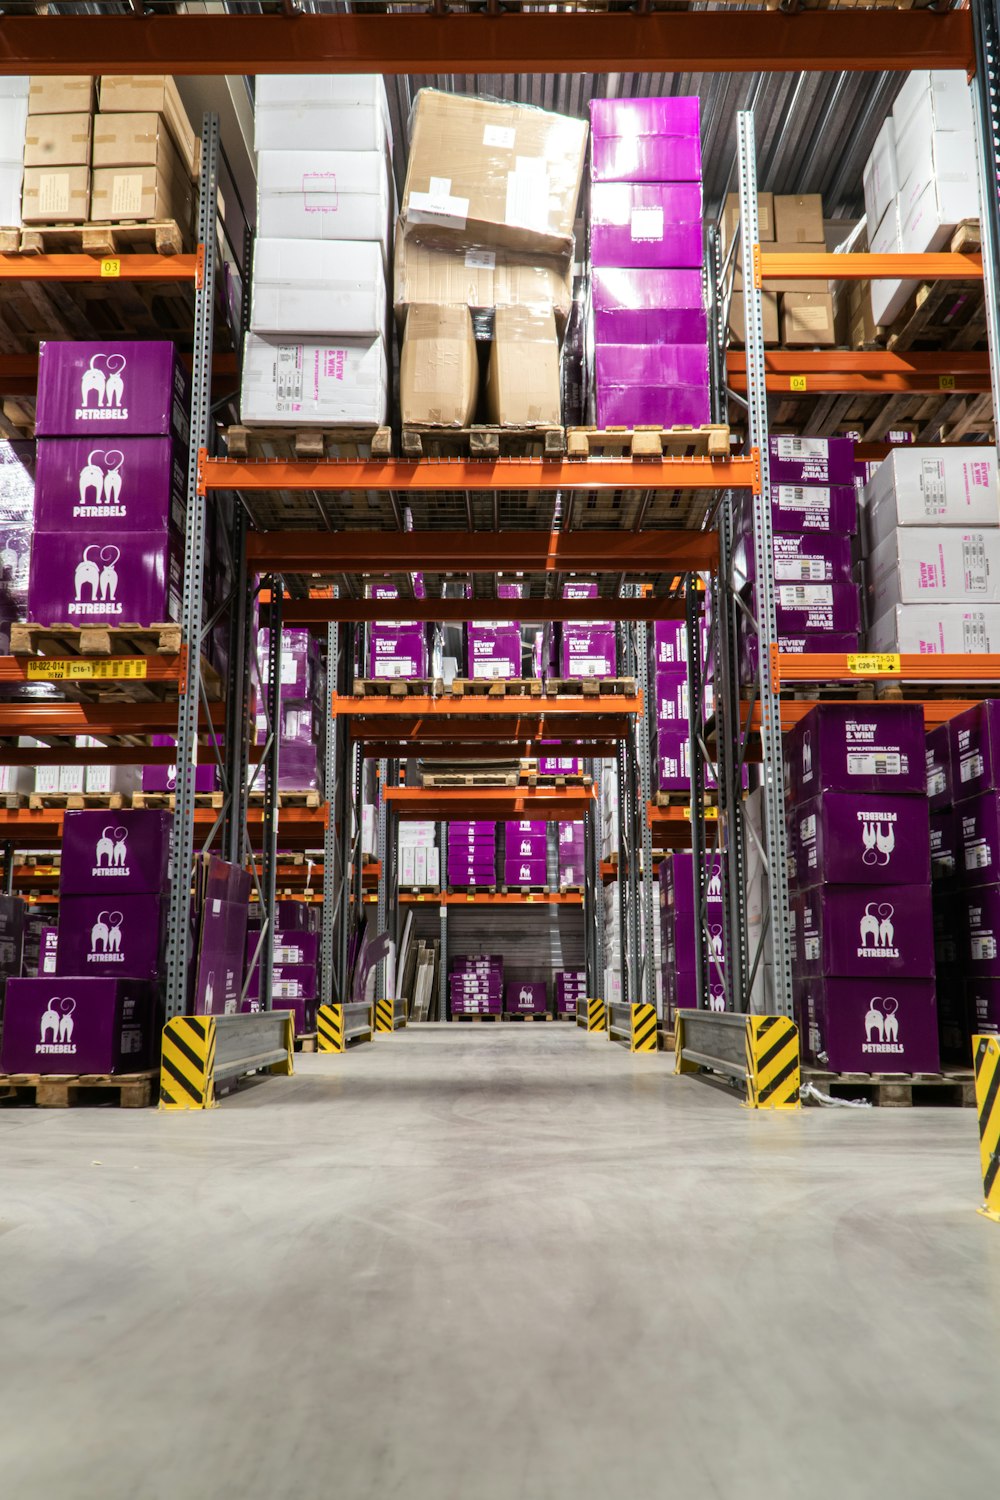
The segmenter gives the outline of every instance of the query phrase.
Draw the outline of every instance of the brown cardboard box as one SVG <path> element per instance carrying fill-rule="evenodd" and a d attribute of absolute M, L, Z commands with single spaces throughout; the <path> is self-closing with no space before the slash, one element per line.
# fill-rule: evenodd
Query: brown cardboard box
<path fill-rule="evenodd" d="M 174 219 L 185 230 L 189 229 L 193 219 L 194 203 L 192 184 L 166 134 L 162 132 L 157 144 L 155 163 L 96 167 L 93 173 L 91 218 L 101 221 L 145 221 L 157 219 Z"/>
<path fill-rule="evenodd" d="M 778 345 L 779 339 L 778 293 L 766 291 L 762 293 L 762 311 L 765 345 Z M 729 328 L 730 342 L 741 346 L 745 345 L 745 326 L 742 294 L 735 291 L 730 306 Z"/>
<path fill-rule="evenodd" d="M 811 279 L 797 278 L 769 279 L 765 282 L 765 289 L 775 293 L 796 292 L 806 293 L 817 290 L 826 290 L 825 284 Z M 764 253 L 797 254 L 826 253 L 826 245 L 821 241 L 813 244 L 776 242 L 761 247 Z M 742 285 L 740 259 L 738 255 L 735 282 L 737 289 Z"/>
<path fill-rule="evenodd" d="M 859 349 L 874 343 L 876 339 L 876 325 L 872 314 L 871 293 L 871 282 L 853 282 L 843 284 L 847 287 L 846 306 L 846 340 L 852 348 Z"/>
<path fill-rule="evenodd" d="M 111 167 L 156 165 L 159 160 L 170 161 L 170 170 L 179 176 L 189 176 L 182 164 L 162 116 L 156 113 L 132 113 L 106 114 L 98 113 L 94 118 L 92 163 L 94 167 Z"/>
<path fill-rule="evenodd" d="M 572 255 L 573 232 L 587 137 L 586 123 L 539 109 L 422 89 L 417 94 L 411 116 L 410 154 L 401 212 L 408 227 L 418 228 L 424 242 L 471 248 L 500 246 L 526 254 Z"/>
<path fill-rule="evenodd" d="M 63 222 L 83 222 L 89 218 L 91 178 L 89 166 L 54 166 L 25 168 L 22 192 L 22 223 L 27 224 L 47 224 Z"/>
<path fill-rule="evenodd" d="M 478 390 L 478 359 L 469 306 L 418 305 L 408 309 L 400 359 L 400 402 L 402 423 L 415 426 L 433 425 L 465 427 L 474 417 Z"/>
<path fill-rule="evenodd" d="M 817 194 L 798 195 L 774 195 L 774 210 L 775 240 L 780 243 L 803 245 L 824 244 L 824 229 L 822 196 Z"/>
<path fill-rule="evenodd" d="M 489 421 L 508 427 L 558 425 L 561 421 L 561 392 L 558 336 L 552 312 L 519 307 L 497 307 L 486 385 L 486 401 Z"/>
<path fill-rule="evenodd" d="M 44 114 L 91 112 L 93 108 L 94 80 L 89 76 L 32 76 L 29 81 L 29 114 Z"/>
<path fill-rule="evenodd" d="M 161 114 L 188 173 L 194 178 L 198 175 L 200 160 L 200 141 L 191 124 L 173 78 L 168 75 L 123 75 L 102 77 L 100 81 L 99 105 L 101 113 L 156 113 Z"/>
<path fill-rule="evenodd" d="M 737 230 L 740 218 L 739 194 L 728 194 L 721 221 L 721 247 L 724 253 Z M 761 243 L 774 241 L 774 195 L 770 193 L 759 193 L 757 198 L 759 235 Z"/>
<path fill-rule="evenodd" d="M 91 159 L 91 134 L 92 116 L 88 113 L 28 115 L 25 131 L 24 164 L 29 167 L 62 166 L 89 166 Z"/>
<path fill-rule="evenodd" d="M 420 303 L 446 305 L 466 304 L 476 312 L 491 310 L 496 306 L 553 307 L 560 332 L 564 329 L 572 299 L 572 263 L 542 256 L 533 261 L 502 250 L 478 250 L 444 249 L 422 243 L 401 222 L 397 223 L 394 256 L 394 303 L 397 315 L 403 321 L 408 306 Z"/>
<path fill-rule="evenodd" d="M 832 346 L 835 342 L 833 298 L 828 291 L 814 291 L 810 293 L 787 293 L 782 297 L 781 310 L 782 343 L 787 346 L 803 347 Z"/>

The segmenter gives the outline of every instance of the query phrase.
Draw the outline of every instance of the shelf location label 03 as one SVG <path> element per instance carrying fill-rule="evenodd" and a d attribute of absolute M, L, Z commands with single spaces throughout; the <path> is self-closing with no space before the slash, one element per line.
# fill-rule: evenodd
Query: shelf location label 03
<path fill-rule="evenodd" d="M 848 654 L 846 660 L 847 671 L 853 675 L 863 676 L 886 675 L 901 675 L 901 656 L 895 653 L 867 653 L 863 654 Z"/>
<path fill-rule="evenodd" d="M 27 680 L 54 681 L 79 680 L 95 681 L 110 680 L 138 680 L 147 678 L 147 661 L 143 658 L 112 657 L 106 658 L 87 658 L 78 657 L 64 659 L 50 658 L 32 659 L 27 662 Z"/>

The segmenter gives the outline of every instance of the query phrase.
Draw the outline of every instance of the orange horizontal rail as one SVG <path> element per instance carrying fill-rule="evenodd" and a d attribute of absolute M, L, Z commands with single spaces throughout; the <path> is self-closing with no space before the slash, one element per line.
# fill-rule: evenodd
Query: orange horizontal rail
<path fill-rule="evenodd" d="M 982 278 L 982 256 L 977 254 L 936 253 L 914 254 L 855 254 L 770 252 L 763 246 L 757 246 L 754 253 L 755 285 L 759 287 L 774 279 L 856 280 L 889 279 L 913 279 L 923 281 L 948 279 L 973 280 Z"/>
<path fill-rule="evenodd" d="M 477 693 L 461 696 L 433 697 L 415 696 L 395 698 L 374 696 L 362 697 L 335 695 L 331 698 L 331 711 L 334 717 L 391 718 L 407 715 L 422 718 L 445 718 L 451 721 L 462 717 L 489 718 L 518 715 L 536 718 L 575 716 L 591 717 L 618 716 L 642 712 L 643 694 L 537 697 L 509 695 L 497 698 Z"/>
<path fill-rule="evenodd" d="M 199 257 L 193 253 L 164 256 L 123 254 L 115 257 L 100 257 L 88 254 L 0 255 L 0 280 L 77 282 L 102 281 L 111 285 L 115 280 L 151 282 L 185 281 L 194 283 L 198 273 Z"/>
<path fill-rule="evenodd" d="M 72 661 L 73 671 L 65 680 L 83 685 L 105 682 L 111 688 L 117 683 L 178 683 L 184 674 L 184 658 L 179 654 L 169 656 L 153 654 L 148 656 L 113 656 L 64 658 Z M 0 682 L 44 681 L 45 657 L 19 656 L 0 656 Z M 59 681 L 64 679 L 54 675 L 52 680 Z"/>
<path fill-rule="evenodd" d="M 498 600 L 492 599 L 466 600 L 454 599 L 398 600 L 391 603 L 392 620 L 397 623 L 496 621 L 525 622 L 626 620 L 647 622 L 684 619 L 684 603 L 655 598 L 641 599 L 602 598 L 594 600 L 540 599 Z M 382 600 L 325 599 L 287 600 L 283 605 L 282 617 L 285 627 L 321 628 L 331 621 L 347 622 L 382 621 L 387 618 L 387 603 Z M 717 555 L 717 544 L 711 550 Z"/>
<path fill-rule="evenodd" d="M 916 682 L 1000 683 L 1000 655 L 948 654 L 903 654 L 860 651 L 849 655 L 836 653 L 793 654 L 775 653 L 779 686 L 782 682 L 799 682 L 895 680 Z"/>
<path fill-rule="evenodd" d="M 414 893 L 400 892 L 398 900 L 404 904 L 517 906 L 528 905 L 582 905 L 582 895 L 578 893 L 542 892 L 525 894 L 447 892 L 441 893 L 431 891 Z"/>
<path fill-rule="evenodd" d="M 142 735 L 176 732 L 177 708 L 175 703 L 68 703 L 44 702 L 0 704 L 0 736 L 30 735 L 34 736 L 87 734 L 97 736 Z M 211 703 L 209 716 L 201 709 L 200 727 L 204 732 L 212 727 L 223 728 L 225 721 L 225 704 Z M 143 761 L 142 747 L 136 747 L 135 763 Z M 0 748 L 0 764 L 4 759 L 4 752 Z"/>
<path fill-rule="evenodd" d="M 386 787 L 383 793 L 387 805 L 400 819 L 433 819 L 437 820 L 482 818 L 501 819 L 531 818 L 549 820 L 573 820 L 581 818 L 596 800 L 593 788 L 572 787 L 527 789 L 523 788 L 478 787 L 453 789 Z"/>
<path fill-rule="evenodd" d="M 852 393 L 879 395 L 893 393 L 930 394 L 934 393 L 975 394 L 988 392 L 991 387 L 988 355 L 985 351 L 893 354 L 883 350 L 857 351 L 835 349 L 827 351 L 765 351 L 765 373 L 770 393 L 807 394 Z M 729 351 L 727 358 L 728 381 L 736 392 L 746 391 L 746 359 L 744 351 Z"/>
<path fill-rule="evenodd" d="M 16 848 L 56 848 L 61 841 L 66 810 L 61 808 L 25 809 L 0 809 L 0 843 L 9 842 Z M 322 845 L 328 814 L 328 803 L 316 808 L 282 807 L 279 816 L 279 848 L 292 850 Z M 197 807 L 194 814 L 194 826 L 197 834 L 207 835 L 215 825 L 219 815 L 217 809 Z M 247 820 L 251 836 L 258 848 L 263 832 L 263 807 L 253 806 L 247 811 Z"/>

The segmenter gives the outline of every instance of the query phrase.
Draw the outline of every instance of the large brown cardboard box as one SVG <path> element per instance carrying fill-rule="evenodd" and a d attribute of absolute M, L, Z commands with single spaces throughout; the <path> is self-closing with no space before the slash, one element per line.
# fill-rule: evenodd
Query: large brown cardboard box
<path fill-rule="evenodd" d="M 89 219 L 91 179 L 90 167 L 61 165 L 53 167 L 30 167 L 25 169 L 22 190 L 22 223 L 27 224 L 46 224 L 64 222 L 82 222 Z"/>
<path fill-rule="evenodd" d="M 781 321 L 782 343 L 787 346 L 800 347 L 832 346 L 835 342 L 833 298 L 828 291 L 815 291 L 808 293 L 786 293 L 781 299 Z"/>
<path fill-rule="evenodd" d="M 765 345 L 777 345 L 779 340 L 778 293 L 763 291 L 762 296 L 762 315 Z M 730 341 L 741 346 L 745 345 L 745 325 L 742 292 L 734 292 L 730 306 L 729 329 Z"/>
<path fill-rule="evenodd" d="M 774 210 L 775 240 L 782 243 L 804 245 L 824 244 L 823 204 L 821 195 L 815 194 L 797 195 L 774 195 Z"/>
<path fill-rule="evenodd" d="M 24 162 L 26 167 L 67 166 L 89 166 L 91 159 L 91 129 L 93 117 L 88 113 L 38 115 L 29 114 L 25 127 Z"/>
<path fill-rule="evenodd" d="M 410 154 L 401 212 L 408 227 L 418 228 L 424 242 L 471 248 L 500 246 L 527 254 L 570 256 L 587 138 L 586 123 L 539 109 L 422 89 L 416 95 L 411 120 Z"/>
<path fill-rule="evenodd" d="M 418 305 L 410 306 L 407 314 L 400 360 L 400 403 L 402 424 L 413 426 L 435 425 L 465 427 L 473 420 L 478 392 L 478 359 L 469 306 Z"/>
<path fill-rule="evenodd" d="M 200 141 L 191 124 L 172 75 L 122 75 L 102 77 L 100 81 L 99 106 L 102 113 L 158 113 L 162 116 L 188 173 L 193 177 L 198 175 L 200 160 Z"/>
<path fill-rule="evenodd" d="M 179 175 L 189 176 L 181 161 L 163 117 L 157 113 L 136 113 L 98 114 L 94 117 L 92 166 L 97 167 L 111 167 L 156 165 L 160 159 L 171 159 L 175 164 L 172 169 Z"/>
<path fill-rule="evenodd" d="M 486 404 L 490 421 L 507 427 L 559 425 L 561 421 L 561 392 L 558 336 L 552 312 L 518 307 L 496 309 L 486 386 Z"/>
<path fill-rule="evenodd" d="M 729 194 L 726 199 L 721 222 L 721 247 L 724 254 L 737 230 L 740 220 L 740 202 L 738 194 Z M 759 236 L 761 243 L 773 241 L 775 237 L 774 228 L 774 195 L 770 193 L 759 193 L 757 199 Z"/>
<path fill-rule="evenodd" d="M 157 143 L 156 159 L 154 163 L 97 167 L 93 171 L 91 218 L 101 221 L 146 221 L 160 219 L 174 219 L 186 232 L 192 224 L 194 201 L 192 184 L 165 132 Z"/>
<path fill-rule="evenodd" d="M 44 114 L 89 112 L 93 110 L 94 80 L 89 76 L 32 76 L 29 81 L 29 113 Z"/>
<path fill-rule="evenodd" d="M 475 312 L 491 311 L 496 305 L 552 307 L 560 330 L 564 329 L 572 300 L 572 262 L 553 258 L 527 259 L 501 249 L 477 250 L 445 249 L 423 243 L 401 221 L 397 224 L 394 255 L 394 305 L 401 322 L 408 306 L 423 303 L 445 305 L 467 304 Z"/>

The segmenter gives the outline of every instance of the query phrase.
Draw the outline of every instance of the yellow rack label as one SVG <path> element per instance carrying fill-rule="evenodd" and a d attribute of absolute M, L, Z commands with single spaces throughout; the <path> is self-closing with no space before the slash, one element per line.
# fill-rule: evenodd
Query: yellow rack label
<path fill-rule="evenodd" d="M 944 390 L 956 390 L 956 378 L 952 375 L 941 375 L 939 378 L 939 389 Z"/>
<path fill-rule="evenodd" d="M 121 271 L 121 263 L 119 258 L 106 258 L 101 260 L 100 269 L 100 276 L 103 278 L 116 278 L 120 277 Z"/>
<path fill-rule="evenodd" d="M 109 658 L 30 659 L 27 664 L 27 680 L 53 681 L 76 680 L 138 680 L 147 678 L 147 661 L 143 658 Z"/>
<path fill-rule="evenodd" d="M 719 807 L 710 805 L 703 808 L 704 818 L 707 821 L 719 820 Z M 691 810 L 689 805 L 685 805 L 682 810 L 684 818 L 690 821 L 691 817 Z"/>
<path fill-rule="evenodd" d="M 789 379 L 789 388 L 791 392 L 803 393 L 807 391 L 808 386 L 807 377 L 804 375 L 792 375 Z"/>
<path fill-rule="evenodd" d="M 901 675 L 901 656 L 895 653 L 869 653 L 865 654 L 848 654 L 846 659 L 847 671 L 853 675 L 865 676 L 880 675 Z"/>

